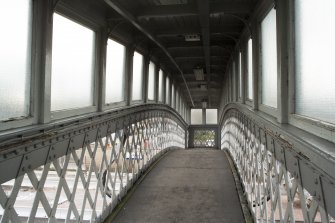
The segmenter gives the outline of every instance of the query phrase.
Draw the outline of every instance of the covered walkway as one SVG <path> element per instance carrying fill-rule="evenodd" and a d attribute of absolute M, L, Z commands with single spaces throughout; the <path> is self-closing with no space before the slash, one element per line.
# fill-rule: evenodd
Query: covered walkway
<path fill-rule="evenodd" d="M 229 163 L 223 150 L 194 149 L 192 150 L 173 150 L 163 157 L 139 185 L 133 194 L 125 205 L 114 219 L 109 218 L 106 222 L 125 223 L 154 223 L 176 222 L 191 223 L 198 222 L 215 223 L 220 222 L 235 223 L 244 222 L 244 219 L 234 180 Z"/>
<path fill-rule="evenodd" d="M 249 212 L 251 221 L 258 223 L 335 223 L 335 69 L 333 55 L 335 51 L 335 0 L 36 0 L 0 0 L 0 99 L 0 223 L 40 222 L 101 223 L 111 218 L 124 200 L 128 201 L 115 218 L 115 222 L 193 222 L 244 222 L 244 214 Z"/>

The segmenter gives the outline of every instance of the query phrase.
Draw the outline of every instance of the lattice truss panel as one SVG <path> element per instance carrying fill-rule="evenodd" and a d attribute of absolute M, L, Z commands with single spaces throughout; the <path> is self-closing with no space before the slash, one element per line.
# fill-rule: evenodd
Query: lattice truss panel
<path fill-rule="evenodd" d="M 216 145 L 215 140 L 216 136 L 215 138 L 216 131 L 214 130 L 194 130 L 194 146 L 199 147 L 215 147 Z"/>
<path fill-rule="evenodd" d="M 225 116 L 221 133 L 221 148 L 228 150 L 235 164 L 244 187 L 246 197 L 255 222 L 328 222 L 335 222 L 333 218 L 335 215 L 335 193 L 334 180 L 318 169 L 300 154 L 294 151 L 294 146 L 275 134 L 270 130 L 254 121 L 236 110 L 230 110 Z"/>
<path fill-rule="evenodd" d="M 0 164 L 1 171 L 0 204 L 0 222 L 100 222 L 107 216 L 145 168 L 155 159 L 166 150 L 173 147 L 184 148 L 185 138 L 185 131 L 173 118 L 158 112 L 152 112 L 144 114 L 131 116 L 118 120 L 103 122 L 92 126 L 74 130 L 65 134 L 60 134 L 47 140 L 41 140 L 36 144 L 26 147 L 21 151 L 17 150 L 3 155 Z M 17 176 L 13 179 L 7 179 L 11 176 Z M 14 174 L 17 168 L 18 174 Z"/>

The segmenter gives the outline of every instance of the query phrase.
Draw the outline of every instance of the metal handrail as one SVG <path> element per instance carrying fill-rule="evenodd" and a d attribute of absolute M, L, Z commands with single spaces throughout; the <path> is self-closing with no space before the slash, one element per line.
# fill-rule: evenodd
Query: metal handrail
<path fill-rule="evenodd" d="M 330 222 L 335 215 L 335 204 L 334 200 L 335 188 L 335 159 L 329 151 L 335 145 L 309 133 L 289 125 L 278 124 L 271 118 L 260 112 L 256 112 L 242 105 L 232 103 L 226 106 L 220 119 L 221 133 L 221 148 L 228 150 L 235 163 L 245 190 L 250 209 L 256 222 L 292 222 L 296 220 L 307 222 Z"/>
<path fill-rule="evenodd" d="M 88 221 L 101 222 L 107 217 L 140 175 L 152 162 L 171 148 L 184 148 L 187 125 L 178 113 L 170 107 L 163 105 L 141 105 L 110 112 L 92 114 L 75 119 L 64 120 L 41 126 L 33 126 L 22 130 L 24 137 L 19 138 L 13 133 L 4 137 L 7 141 L 0 150 L 0 222 L 19 222 L 26 217 L 30 223 L 41 218 L 53 222 L 59 220 L 83 222 Z M 24 200 L 27 196 L 33 199 Z"/>

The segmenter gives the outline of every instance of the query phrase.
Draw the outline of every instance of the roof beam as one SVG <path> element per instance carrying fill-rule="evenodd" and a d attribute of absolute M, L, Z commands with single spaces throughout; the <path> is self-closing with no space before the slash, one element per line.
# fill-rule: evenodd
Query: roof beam
<path fill-rule="evenodd" d="M 199 27 L 195 26 L 191 27 L 185 27 L 168 29 L 160 30 L 155 30 L 155 33 L 157 37 L 175 37 L 180 35 L 182 36 L 188 34 L 202 34 L 198 31 L 200 31 Z M 215 34 L 223 34 L 231 36 L 236 35 L 238 36 L 241 31 L 244 28 L 240 25 L 224 25 L 216 26 L 218 25 L 214 26 L 211 26 L 211 32 Z"/>
<path fill-rule="evenodd" d="M 137 13 L 137 18 L 140 19 L 151 18 L 155 18 L 171 16 L 197 16 L 198 12 L 197 8 L 192 5 L 161 5 L 159 6 L 146 7 L 143 11 Z M 244 2 L 242 3 L 230 1 L 217 1 L 220 3 L 211 4 L 209 13 L 210 15 L 219 14 L 232 14 L 230 13 L 239 14 L 250 13 L 254 5 L 250 2 Z"/>
<path fill-rule="evenodd" d="M 211 105 L 210 96 L 211 89 L 210 82 L 211 69 L 210 62 L 210 31 L 209 12 L 210 14 L 209 7 L 209 0 L 197 0 L 197 4 L 199 13 L 199 17 L 201 29 L 203 47 L 205 60 L 205 67 L 207 79 L 208 88 L 207 92 L 208 96 L 208 102 L 209 106 Z"/>
<path fill-rule="evenodd" d="M 140 19 L 151 18 L 155 18 L 171 16 L 192 16 L 197 15 L 197 11 L 195 7 L 188 5 L 160 5 L 162 6 L 158 6 L 146 7 L 143 9 L 137 14 L 137 18 Z"/>
<path fill-rule="evenodd" d="M 185 81 L 186 88 L 188 92 L 190 100 L 193 106 L 194 106 L 194 104 L 191 93 L 189 89 L 185 79 L 182 71 L 179 66 L 162 43 L 153 35 L 137 21 L 135 17 L 118 3 L 114 0 L 104 0 L 105 2 L 117 12 L 126 19 L 135 27 L 144 34 L 164 51 L 166 55 L 182 76 L 184 83 Z"/>

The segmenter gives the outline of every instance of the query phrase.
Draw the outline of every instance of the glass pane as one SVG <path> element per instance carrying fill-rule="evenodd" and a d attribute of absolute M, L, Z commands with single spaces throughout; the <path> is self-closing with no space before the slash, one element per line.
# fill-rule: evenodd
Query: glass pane
<path fill-rule="evenodd" d="M 335 36 L 335 26 L 331 26 L 329 22 L 335 20 L 335 1 L 331 0 L 314 1 L 306 0 L 297 0 L 295 4 L 296 12 L 295 11 L 296 31 L 295 35 L 296 39 L 295 45 L 296 47 L 296 113 L 314 118 L 332 123 L 335 123 L 335 71 L 333 53 L 335 50 L 334 40 Z"/>
<path fill-rule="evenodd" d="M 240 51 L 239 54 L 239 98 L 243 97 L 242 96 L 242 65 L 241 61 L 242 59 L 242 55 Z"/>
<path fill-rule="evenodd" d="M 94 80 L 93 76 L 94 62 L 94 50 L 95 32 L 58 14 L 54 14 L 53 28 L 52 59 L 51 97 L 51 111 L 84 107 L 93 105 L 93 92 Z"/>
<path fill-rule="evenodd" d="M 162 102 L 163 102 L 163 80 L 164 82 L 163 75 L 163 71 L 161 70 L 159 70 L 159 101 Z"/>
<path fill-rule="evenodd" d="M 217 124 L 217 109 L 206 109 L 206 124 Z"/>
<path fill-rule="evenodd" d="M 151 62 L 149 64 L 148 82 L 148 99 L 150 100 L 154 100 L 154 95 L 155 91 L 154 93 L 155 87 L 155 64 Z"/>
<path fill-rule="evenodd" d="M 262 57 L 261 55 L 262 63 L 262 103 L 265 105 L 276 108 L 277 106 L 277 54 L 276 31 L 276 13 L 275 9 L 272 9 L 261 23 L 262 35 L 261 34 L 262 42 Z"/>
<path fill-rule="evenodd" d="M 191 124 L 202 124 L 202 109 L 191 109 Z"/>
<path fill-rule="evenodd" d="M 0 36 L 0 120 L 6 120 L 10 118 L 24 117 L 29 116 L 30 102 L 30 97 L 31 63 L 30 59 L 31 36 L 32 0 L 27 0 L 23 1 L 17 0 L 13 0 L 9 1 L 1 1 L 0 14 L 0 26 L 3 31 Z"/>
<path fill-rule="evenodd" d="M 108 39 L 107 46 L 106 70 L 106 100 L 105 98 L 106 103 L 110 103 L 124 101 L 124 89 L 125 85 L 124 76 L 125 49 L 125 47 L 115 41 Z"/>
<path fill-rule="evenodd" d="M 252 57 L 252 39 L 249 39 L 248 44 L 248 99 L 253 99 L 253 74 Z"/>
<path fill-rule="evenodd" d="M 166 102 L 165 100 L 166 104 L 170 104 L 170 100 L 169 102 L 170 98 L 170 94 L 169 96 L 170 92 L 170 82 L 169 77 L 166 77 L 166 90 L 165 88 L 166 92 L 166 96 L 165 94 L 166 98 Z"/>
<path fill-rule="evenodd" d="M 132 91 L 132 100 L 141 100 L 142 98 L 143 87 L 142 83 L 143 79 L 143 74 L 142 70 L 143 66 L 143 56 L 137 52 L 134 53 L 133 62 L 133 72 Z"/>

